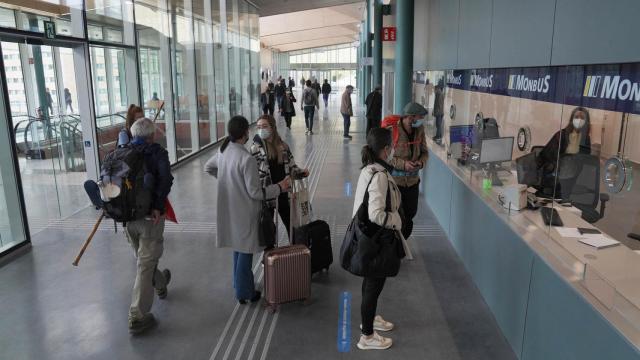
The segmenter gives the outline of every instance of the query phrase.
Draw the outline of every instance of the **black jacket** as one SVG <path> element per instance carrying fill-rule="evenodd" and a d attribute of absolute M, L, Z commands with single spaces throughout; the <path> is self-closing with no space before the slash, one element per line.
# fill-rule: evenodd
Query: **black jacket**
<path fill-rule="evenodd" d="M 143 147 L 142 151 L 145 157 L 145 163 L 146 171 L 152 175 L 154 180 L 154 188 L 152 192 L 152 209 L 159 210 L 163 213 L 165 212 L 165 201 L 169 193 L 170 193 L 174 178 L 171 173 L 171 168 L 167 150 L 163 148 L 160 144 L 155 143 L 148 145 L 142 145 Z"/>
<path fill-rule="evenodd" d="M 538 165 L 542 168 L 545 173 L 549 173 L 555 170 L 558 157 L 558 154 L 562 155 L 566 154 L 566 150 L 569 143 L 569 135 L 567 129 L 562 129 L 555 134 L 548 142 L 540 153 L 538 159 Z M 591 154 L 591 149 L 590 136 L 586 131 L 582 131 L 579 149 L 579 154 Z"/>
<path fill-rule="evenodd" d="M 295 81 L 292 79 L 290 79 L 289 82 L 289 88 L 294 88 L 295 86 Z"/>
<path fill-rule="evenodd" d="M 321 89 L 321 87 L 319 83 L 314 83 L 313 82 L 312 87 L 316 92 L 319 96 L 320 95 Z"/>
<path fill-rule="evenodd" d="M 275 100 L 274 91 L 272 90 L 267 90 L 266 92 L 261 94 L 261 103 L 263 108 L 269 108 L 273 109 L 275 105 Z M 267 105 L 267 96 L 269 97 L 268 99 L 269 101 Z"/>
<path fill-rule="evenodd" d="M 330 84 L 328 83 L 324 83 L 322 86 L 321 90 L 322 94 L 330 94 L 332 90 Z"/>
<path fill-rule="evenodd" d="M 294 95 L 290 94 L 290 100 L 286 95 L 282 97 L 282 98 L 279 104 L 279 108 L 283 115 L 291 115 L 292 117 L 296 116 L 295 107 L 294 103 L 297 101 Z"/>
<path fill-rule="evenodd" d="M 276 85 L 275 86 L 275 95 L 279 97 L 284 95 L 286 86 L 279 83 Z"/>
<path fill-rule="evenodd" d="M 374 91 L 367 95 L 365 102 L 367 106 L 366 115 L 367 118 L 376 119 L 381 119 L 382 113 L 382 95 L 378 91 Z"/>

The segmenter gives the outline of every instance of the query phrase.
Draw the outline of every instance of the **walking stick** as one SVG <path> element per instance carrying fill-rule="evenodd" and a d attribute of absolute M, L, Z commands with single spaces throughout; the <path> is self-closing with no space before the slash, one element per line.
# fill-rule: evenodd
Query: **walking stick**
<path fill-rule="evenodd" d="M 78 266 L 78 264 L 86 249 L 91 241 L 97 230 L 101 222 L 105 215 L 104 212 L 103 212 L 98 219 L 93 228 L 89 236 L 83 245 L 80 251 L 72 264 L 74 266 Z"/>
<path fill-rule="evenodd" d="M 161 106 L 157 108 L 156 113 L 153 120 L 153 123 L 155 123 L 157 119 L 165 104 L 165 101 L 162 101 Z"/>

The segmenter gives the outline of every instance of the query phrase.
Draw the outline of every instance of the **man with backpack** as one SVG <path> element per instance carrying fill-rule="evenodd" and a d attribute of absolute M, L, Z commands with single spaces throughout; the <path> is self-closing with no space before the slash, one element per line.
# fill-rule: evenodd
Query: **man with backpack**
<path fill-rule="evenodd" d="M 301 105 L 303 111 L 305 115 L 305 120 L 306 130 L 305 134 L 309 135 L 313 135 L 313 122 L 316 108 L 319 110 L 318 94 L 315 89 L 313 89 L 311 80 L 306 80 L 306 86 L 303 91 Z"/>
<path fill-rule="evenodd" d="M 402 233 L 405 239 L 408 239 L 412 232 L 413 226 L 413 219 L 418 211 L 419 187 L 420 179 L 419 172 L 426 164 L 428 157 L 423 119 L 428 111 L 420 104 L 413 102 L 404 107 L 402 116 L 389 116 L 384 119 L 382 126 L 391 129 L 395 152 L 390 164 L 393 168 L 392 175 L 401 193 L 401 206 L 403 218 L 402 225 Z"/>
<path fill-rule="evenodd" d="M 101 170 L 102 182 L 106 180 L 106 174 L 113 181 L 116 177 L 112 170 L 125 165 L 128 174 L 120 178 L 120 195 L 110 200 L 105 207 L 105 212 L 115 220 L 123 222 L 126 236 L 133 248 L 137 259 L 137 272 L 132 295 L 132 300 L 129 312 L 129 331 L 133 334 L 140 334 L 156 325 L 156 319 L 150 311 L 154 300 L 154 289 L 160 299 L 166 298 L 168 285 L 172 274 L 168 269 L 158 270 L 158 263 L 163 251 L 163 236 L 165 221 L 165 205 L 173 183 L 168 153 L 161 145 L 154 142 L 155 125 L 148 117 L 137 120 L 130 129 L 133 138 L 130 144 L 116 149 L 106 157 Z M 117 201 L 119 197 L 126 197 L 127 201 Z"/>

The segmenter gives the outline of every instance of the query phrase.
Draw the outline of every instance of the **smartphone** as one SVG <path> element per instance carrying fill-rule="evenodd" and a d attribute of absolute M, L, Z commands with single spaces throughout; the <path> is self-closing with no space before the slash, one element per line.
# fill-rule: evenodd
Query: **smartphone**
<path fill-rule="evenodd" d="M 577 228 L 579 232 L 581 235 L 590 234 L 601 234 L 601 232 L 599 230 L 591 228 Z"/>

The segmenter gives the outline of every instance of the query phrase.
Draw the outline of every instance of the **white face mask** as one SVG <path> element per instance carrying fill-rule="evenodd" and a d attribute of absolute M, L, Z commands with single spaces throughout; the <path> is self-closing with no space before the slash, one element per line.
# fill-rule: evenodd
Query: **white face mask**
<path fill-rule="evenodd" d="M 393 159 L 395 153 L 395 149 L 392 147 L 390 152 L 388 153 L 387 157 L 386 162 L 390 164 Z"/>
<path fill-rule="evenodd" d="M 268 129 L 258 129 L 258 134 L 261 139 L 266 139 L 270 137 L 271 135 L 271 131 Z"/>
<path fill-rule="evenodd" d="M 572 122 L 575 129 L 581 129 L 585 124 L 585 119 L 579 118 L 573 118 Z"/>

